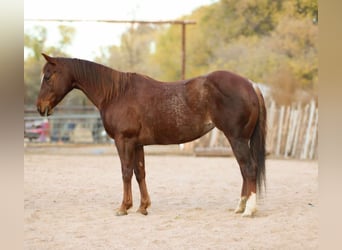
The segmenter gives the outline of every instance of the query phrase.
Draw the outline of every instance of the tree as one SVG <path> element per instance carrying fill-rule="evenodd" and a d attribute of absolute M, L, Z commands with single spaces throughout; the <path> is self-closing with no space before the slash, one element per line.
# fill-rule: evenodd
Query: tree
<path fill-rule="evenodd" d="M 121 41 L 120 46 L 116 46 L 116 45 L 105 48 L 103 48 L 100 56 L 94 59 L 98 62 L 118 70 L 125 71 L 139 72 L 139 73 L 151 75 L 155 76 L 157 71 L 155 67 L 151 67 L 151 57 L 154 52 L 151 48 L 155 42 L 155 37 L 158 31 L 158 28 L 152 25 L 144 24 L 138 25 L 132 25 L 121 37 Z"/>
<path fill-rule="evenodd" d="M 318 62 L 317 57 L 317 48 L 318 28 L 316 25 L 312 25 L 312 21 L 308 19 L 301 20 L 290 17 L 286 17 L 281 20 L 273 33 L 271 39 L 272 39 L 270 48 L 285 56 L 289 60 L 287 61 L 300 87 L 304 89 L 312 88 L 314 83 L 318 80 L 317 78 L 318 70 L 317 66 Z"/>
<path fill-rule="evenodd" d="M 32 30 L 24 35 L 24 45 L 28 52 L 26 53 L 28 54 L 26 59 L 24 62 L 24 91 L 25 89 L 24 98 L 24 105 L 29 105 L 27 104 L 34 105 L 36 97 L 39 90 L 40 74 L 41 66 L 43 62 L 42 58 L 40 53 L 44 50 L 45 42 L 46 42 L 47 34 L 46 28 L 38 26 Z"/>
<path fill-rule="evenodd" d="M 318 81 L 318 62 L 317 58 L 318 16 L 317 0 L 221 0 L 210 5 L 200 7 L 187 16 L 179 17 L 183 20 L 195 20 L 198 24 L 187 26 L 186 41 L 187 62 L 186 69 L 186 78 L 202 75 L 214 70 L 230 70 L 257 82 L 262 82 L 271 86 L 275 89 L 274 96 L 283 102 L 290 102 L 301 97 L 297 94 L 305 90 L 315 97 Z M 170 81 L 181 79 L 181 28 L 177 25 L 169 25 L 158 29 L 155 27 L 138 25 L 132 27 L 121 37 L 121 45 L 103 49 L 103 55 L 100 59 L 105 64 L 124 71 L 129 70 L 147 74 L 161 80 Z M 152 42 L 156 44 L 156 52 L 151 54 L 149 46 Z"/>
<path fill-rule="evenodd" d="M 281 90 L 277 91 L 290 98 L 282 98 L 284 102 L 289 102 L 298 97 L 296 93 L 302 90 L 309 91 L 314 95 L 316 91 L 318 79 L 317 42 L 318 33 L 317 0 L 289 0 L 285 1 L 257 0 L 222 0 L 211 5 L 202 7 L 196 10 L 189 16 L 183 18 L 197 21 L 197 25 L 188 29 L 187 38 L 187 77 L 205 74 L 213 70 L 222 69 L 233 71 L 257 82 L 263 82 Z M 176 50 L 180 51 L 179 47 L 180 39 L 176 27 L 171 27 L 160 36 L 157 44 L 158 49 L 155 56 L 160 63 L 161 70 L 168 78 L 179 79 L 179 61 L 175 54 Z"/>
<path fill-rule="evenodd" d="M 156 76 L 158 79 L 166 81 L 179 80 L 181 79 L 181 27 L 178 25 L 170 25 L 169 28 L 164 29 L 159 35 L 157 42 L 156 51 L 152 58 L 153 65 L 158 65 L 159 72 Z"/>

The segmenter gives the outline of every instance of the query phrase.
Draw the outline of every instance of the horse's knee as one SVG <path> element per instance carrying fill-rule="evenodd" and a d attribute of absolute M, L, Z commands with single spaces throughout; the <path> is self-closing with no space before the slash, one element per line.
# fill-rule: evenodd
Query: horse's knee
<path fill-rule="evenodd" d="M 131 180 L 133 173 L 132 169 L 127 168 L 123 168 L 122 171 L 122 175 L 123 181 L 128 182 L 126 181 L 131 181 Z"/>

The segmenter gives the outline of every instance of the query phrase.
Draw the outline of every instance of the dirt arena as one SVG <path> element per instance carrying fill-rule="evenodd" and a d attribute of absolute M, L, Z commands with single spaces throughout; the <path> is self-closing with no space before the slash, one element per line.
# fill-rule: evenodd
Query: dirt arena
<path fill-rule="evenodd" d="M 235 159 L 224 157 L 213 158 L 161 155 L 146 155 L 147 183 L 152 203 L 147 216 L 136 213 L 140 201 L 138 185 L 133 180 L 133 207 L 127 216 L 119 217 L 114 214 L 122 200 L 122 184 L 119 159 L 117 155 L 104 154 L 102 150 L 87 150 L 91 153 L 55 152 L 24 151 L 24 249 L 245 249 L 318 249 L 318 163 L 310 161 L 278 160 L 267 160 L 267 192 L 258 202 L 258 213 L 252 218 L 244 218 L 233 212 L 237 204 L 241 187 L 241 175 Z"/>

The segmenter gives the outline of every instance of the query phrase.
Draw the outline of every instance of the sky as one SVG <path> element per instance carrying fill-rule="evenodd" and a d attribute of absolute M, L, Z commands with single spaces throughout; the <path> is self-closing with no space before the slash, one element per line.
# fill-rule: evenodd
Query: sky
<path fill-rule="evenodd" d="M 24 26 L 25 32 L 31 31 L 33 27 L 38 25 L 45 26 L 48 31 L 48 37 L 47 44 L 52 45 L 58 41 L 59 38 L 57 26 L 61 24 L 75 27 L 76 31 L 72 46 L 68 49 L 68 53 L 75 57 L 92 60 L 99 52 L 99 47 L 107 46 L 119 43 L 120 35 L 128 26 L 128 24 L 114 24 L 90 22 L 80 22 L 76 23 L 64 22 L 63 23 L 27 21 L 27 19 L 71 19 L 92 20 L 101 19 L 124 20 L 172 20 L 177 19 L 184 15 L 187 15 L 200 6 L 208 5 L 218 1 L 216 0 L 171 0 L 167 1 L 157 0 L 85 0 L 81 1 L 63 0 L 56 1 L 46 0 L 24 0 Z"/>

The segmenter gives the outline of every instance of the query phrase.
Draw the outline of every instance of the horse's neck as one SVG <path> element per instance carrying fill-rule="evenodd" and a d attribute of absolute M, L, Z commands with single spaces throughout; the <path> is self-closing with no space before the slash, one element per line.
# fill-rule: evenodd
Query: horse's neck
<path fill-rule="evenodd" d="M 121 77 L 120 77 L 122 73 L 103 66 L 95 64 L 88 63 L 86 71 L 84 67 L 82 72 L 75 73 L 76 84 L 76 88 L 81 90 L 95 106 L 99 109 L 111 100 L 117 95 L 121 88 L 120 86 L 121 82 Z"/>

